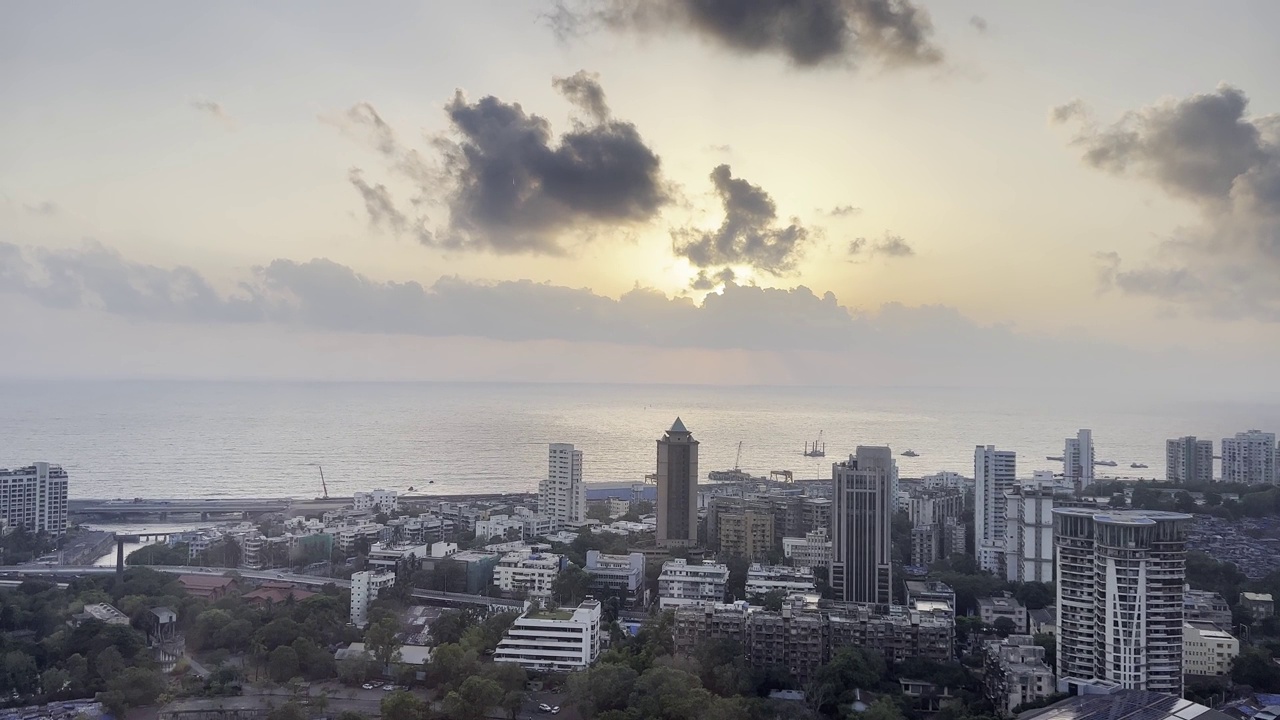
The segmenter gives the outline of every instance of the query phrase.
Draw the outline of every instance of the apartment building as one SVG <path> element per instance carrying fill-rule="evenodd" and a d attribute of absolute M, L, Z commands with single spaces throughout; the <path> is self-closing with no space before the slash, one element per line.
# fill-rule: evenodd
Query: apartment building
<path fill-rule="evenodd" d="M 65 536 L 67 525 L 67 508 L 68 476 L 60 465 L 53 465 L 46 462 L 36 462 L 29 466 L 9 469 L 0 468 L 0 525 L 9 528 L 23 527 L 33 533 L 45 533 L 54 538 Z"/>
<path fill-rule="evenodd" d="M 612 596 L 621 598 L 628 607 L 645 606 L 645 556 L 641 553 L 631 553 L 627 555 L 604 554 L 597 550 L 588 550 L 585 559 L 585 570 L 591 577 L 590 589 L 595 597 L 603 598 Z"/>
<path fill-rule="evenodd" d="M 698 444 L 678 416 L 672 426 L 657 443 L 657 466 L 656 470 L 657 502 L 656 543 L 660 547 L 697 545 L 698 540 L 698 510 L 697 503 L 698 465 Z"/>
<path fill-rule="evenodd" d="M 361 571 L 353 574 L 351 578 L 350 615 L 352 624 L 359 628 L 365 627 L 368 623 L 368 611 L 370 603 L 375 599 L 382 590 L 395 584 L 396 578 L 395 573 L 383 572 Z"/>
<path fill-rule="evenodd" d="M 787 595 L 798 594 L 811 594 L 817 591 L 812 569 L 799 567 L 771 566 L 754 563 L 748 569 L 745 590 L 747 598 L 762 596 L 775 591 L 781 591 Z"/>
<path fill-rule="evenodd" d="M 832 545 L 827 529 L 817 529 L 801 537 L 786 537 L 782 539 L 783 555 L 796 567 L 816 568 L 818 567 L 827 568 L 831 560 Z"/>
<path fill-rule="evenodd" d="M 571 444 L 553 443 L 548 446 L 548 471 L 539 488 L 539 514 L 550 518 L 556 530 L 583 522 L 586 518 L 585 486 L 583 482 L 582 465 L 583 453 Z"/>
<path fill-rule="evenodd" d="M 358 512 L 365 511 L 388 513 L 398 511 L 399 507 L 398 491 L 379 488 L 369 492 L 354 492 L 353 497 L 353 509 Z"/>
<path fill-rule="evenodd" d="M 719 550 L 722 556 L 743 558 L 755 562 L 766 561 L 774 547 L 774 516 L 770 513 L 763 513 L 747 510 L 736 512 L 720 512 L 717 523 Z"/>
<path fill-rule="evenodd" d="M 524 551 L 506 552 L 494 568 L 492 584 L 503 593 L 512 596 L 521 596 L 542 601 L 551 599 L 553 583 L 567 562 L 564 555 Z"/>
<path fill-rule="evenodd" d="M 998 450 L 992 445 L 976 447 L 974 457 L 975 487 L 975 527 L 974 540 L 978 565 L 982 570 L 1002 575 L 1005 556 L 1006 517 L 1006 495 L 1015 484 L 1016 472 L 1016 452 Z"/>
<path fill-rule="evenodd" d="M 729 573 L 727 564 L 690 564 L 684 559 L 676 558 L 663 563 L 658 581 L 659 595 L 659 607 L 664 610 L 681 606 L 711 603 L 722 603 L 725 598 Z"/>
<path fill-rule="evenodd" d="M 1240 643 L 1233 635 L 1216 625 L 1207 622 L 1185 621 L 1183 627 L 1183 671 L 1185 675 L 1220 676 L 1229 674 L 1233 663 L 1240 651 Z"/>
<path fill-rule="evenodd" d="M 1230 629 L 1233 624 L 1231 608 L 1222 596 L 1216 592 L 1195 590 L 1188 587 L 1184 587 L 1184 618 L 1188 621 L 1211 623 L 1222 629 Z"/>
<path fill-rule="evenodd" d="M 1014 709 L 1026 703 L 1042 700 L 1056 693 L 1056 683 L 1053 671 L 1045 662 L 1045 648 L 1036 645 L 1031 635 L 1011 635 L 1002 640 L 990 641 L 986 644 L 983 658 L 985 695 L 1003 716 L 1012 716 Z"/>
<path fill-rule="evenodd" d="M 1224 438 L 1221 443 L 1222 482 L 1249 484 L 1274 484 L 1278 481 L 1276 469 L 1277 445 L 1275 434 L 1256 430 L 1250 430 L 1246 432 L 1237 433 L 1233 438 Z"/>
<path fill-rule="evenodd" d="M 1207 484 L 1213 482 L 1213 444 L 1211 440 L 1199 440 L 1194 436 L 1187 436 L 1177 439 L 1166 440 L 1166 480 L 1170 482 L 1200 484 Z"/>
<path fill-rule="evenodd" d="M 1027 609 L 1017 600 L 1006 593 L 1001 596 L 977 598 L 978 610 L 979 617 L 985 625 L 994 627 L 997 621 L 1003 618 L 1008 620 L 1013 624 L 1014 632 L 1025 633 L 1028 626 Z"/>
<path fill-rule="evenodd" d="M 561 608 L 526 612 L 507 630 L 495 651 L 493 661 L 513 663 L 533 672 L 561 672 L 582 670 L 590 666 L 599 656 L 602 640 L 601 604 L 598 600 L 587 598 L 575 608 Z"/>
<path fill-rule="evenodd" d="M 1055 503 L 1055 487 L 1029 483 L 1021 483 L 1009 489 L 1005 494 L 1004 547 L 1005 556 L 1004 560 L 1005 576 L 1009 582 L 1032 582 L 1051 583 L 1054 579 L 1053 510 Z"/>

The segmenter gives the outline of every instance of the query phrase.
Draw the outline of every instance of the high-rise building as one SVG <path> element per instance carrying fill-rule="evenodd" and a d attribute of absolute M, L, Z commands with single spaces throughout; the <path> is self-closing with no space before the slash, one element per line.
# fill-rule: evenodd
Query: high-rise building
<path fill-rule="evenodd" d="M 574 449 L 573 444 L 553 443 L 548 445 L 548 472 L 539 489 L 539 514 L 550 518 L 557 528 L 585 521 L 585 491 L 582 474 L 582 451 Z"/>
<path fill-rule="evenodd" d="M 1091 508 L 1066 507 L 1053 509 L 1057 550 L 1058 678 L 1111 681 L 1122 687 L 1181 695 L 1183 685 L 1183 629 L 1186 535 L 1192 516 L 1176 512 L 1103 510 Z"/>
<path fill-rule="evenodd" d="M 774 548 L 774 516 L 769 513 L 761 513 L 750 510 L 732 511 L 720 514 L 717 527 L 719 552 L 724 556 L 744 558 L 754 562 L 765 562 Z"/>
<path fill-rule="evenodd" d="M 1016 453 L 1012 451 L 999 451 L 992 445 L 976 447 L 974 456 L 975 498 L 975 512 L 974 541 L 978 565 L 983 570 L 1000 575 L 1005 553 L 1005 495 L 1015 484 L 1016 468 Z"/>
<path fill-rule="evenodd" d="M 350 609 L 350 616 L 352 624 L 359 628 L 365 627 L 368 622 L 368 609 L 370 604 L 382 590 L 395 584 L 396 576 L 393 572 L 360 571 L 353 574 L 351 578 Z"/>
<path fill-rule="evenodd" d="M 832 515 L 832 559 L 829 577 L 837 599 L 845 602 L 890 603 L 892 598 L 891 529 L 892 513 L 891 500 L 893 481 L 897 474 L 896 463 L 888 447 L 858 446 L 847 462 L 833 463 L 834 504 Z"/>
<path fill-rule="evenodd" d="M 698 521 L 697 512 L 698 444 L 678 416 L 663 438 L 657 441 L 657 514 L 656 541 L 660 547 L 696 545 L 698 536 Z"/>
<path fill-rule="evenodd" d="M 1166 441 L 1166 480 L 1170 482 L 1207 484 L 1213 481 L 1213 444 L 1211 440 L 1199 440 L 1192 435 Z"/>
<path fill-rule="evenodd" d="M 1014 485 L 1005 495 L 1006 516 L 1005 525 L 1005 577 L 1011 582 L 1034 582 L 1051 583 L 1054 579 L 1053 511 L 1055 494 L 1053 488 L 1032 483 Z"/>
<path fill-rule="evenodd" d="M 1253 430 L 1238 433 L 1232 438 L 1224 438 L 1221 443 L 1222 482 L 1250 484 L 1273 484 L 1277 482 L 1276 467 L 1277 444 L 1275 434 Z"/>
<path fill-rule="evenodd" d="M 1082 488 L 1091 484 L 1094 478 L 1094 468 L 1095 458 L 1091 430 L 1087 429 L 1080 429 L 1076 437 L 1066 439 L 1063 458 L 1064 466 L 1064 479 L 1069 485 L 1073 485 L 1078 488 Z"/>
<path fill-rule="evenodd" d="M 65 536 L 67 525 L 67 500 L 68 476 L 61 466 L 37 461 L 29 466 L 10 469 L 0 468 L 0 526 L 11 528 L 21 526 L 33 533 L 45 533 L 52 537 Z"/>

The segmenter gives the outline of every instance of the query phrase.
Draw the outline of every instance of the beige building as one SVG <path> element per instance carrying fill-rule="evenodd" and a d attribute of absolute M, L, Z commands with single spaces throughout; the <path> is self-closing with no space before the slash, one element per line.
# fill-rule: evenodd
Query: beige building
<path fill-rule="evenodd" d="M 991 641 L 987 643 L 984 658 L 985 695 L 1002 714 L 1009 717 L 1019 705 L 1049 697 L 1057 691 L 1054 673 L 1045 661 L 1045 648 L 1035 644 L 1030 635 L 1011 635 L 1002 641 Z"/>
<path fill-rule="evenodd" d="M 753 562 L 766 562 L 773 547 L 774 533 L 774 518 L 772 514 L 748 510 L 743 512 L 722 512 L 718 519 L 718 537 L 720 552 L 725 556 L 745 558 Z"/>
<path fill-rule="evenodd" d="M 1239 642 L 1234 636 L 1211 623 L 1191 621 L 1183 623 L 1183 674 L 1191 675 L 1221 676 L 1229 673 L 1233 662 L 1239 653 Z"/>
<path fill-rule="evenodd" d="M 979 616 L 983 623 L 989 626 L 995 626 L 997 619 L 1006 618 L 1012 622 L 1016 633 L 1025 633 L 1028 626 L 1026 608 L 1017 600 L 1006 594 L 1002 596 L 979 598 L 977 600 Z"/>

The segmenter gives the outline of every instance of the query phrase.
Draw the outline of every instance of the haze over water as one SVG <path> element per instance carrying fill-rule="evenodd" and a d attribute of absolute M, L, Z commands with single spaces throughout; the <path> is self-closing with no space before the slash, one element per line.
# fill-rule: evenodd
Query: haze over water
<path fill-rule="evenodd" d="M 1118 468 L 1098 468 L 1099 475 L 1164 477 L 1164 439 L 1190 433 L 1215 440 L 1251 428 L 1280 429 L 1280 404 L 1190 403 L 993 390 L 506 384 L 377 383 L 31 382 L 1 384 L 0 467 L 42 460 L 61 464 L 70 472 L 72 497 L 320 496 L 317 463 L 322 463 L 332 496 L 379 487 L 444 494 L 534 490 L 545 469 L 547 442 L 571 442 L 584 451 L 584 475 L 589 482 L 635 481 L 654 469 L 656 440 L 678 415 L 700 442 L 700 473 L 733 467 L 739 441 L 743 442 L 742 468 L 757 474 L 788 468 L 799 478 L 829 477 L 831 464 L 861 444 L 888 444 L 895 450 L 903 478 L 947 469 L 971 475 L 973 446 L 984 443 L 1018 451 L 1020 476 L 1037 469 L 1062 469 L 1044 457 L 1062 454 L 1063 439 L 1082 427 L 1093 428 L 1098 458 L 1116 460 Z M 827 457 L 803 458 L 803 445 L 823 431 Z M 1132 462 L 1146 463 L 1148 470 L 1130 470 Z M 919 457 L 900 457 L 910 447 Z"/>

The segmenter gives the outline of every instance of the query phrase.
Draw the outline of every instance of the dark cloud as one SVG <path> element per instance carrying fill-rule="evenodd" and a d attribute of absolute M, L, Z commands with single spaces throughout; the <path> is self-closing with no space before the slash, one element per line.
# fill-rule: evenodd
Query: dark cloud
<path fill-rule="evenodd" d="M 23 208 L 26 212 L 34 215 L 47 216 L 54 216 L 60 214 L 60 208 L 54 203 L 50 201 L 43 201 L 33 204 L 24 205 Z"/>
<path fill-rule="evenodd" d="M 1081 149 L 1087 165 L 1118 175 L 1133 175 L 1153 183 L 1171 196 L 1192 202 L 1202 211 L 1200 224 L 1178 229 L 1165 239 L 1150 263 L 1125 270 L 1114 252 L 1100 255 L 1102 286 L 1178 304 L 1218 317 L 1248 317 L 1280 321 L 1280 115 L 1252 117 L 1247 114 L 1248 99 L 1241 90 L 1223 84 L 1213 92 L 1161 103 L 1128 113 L 1112 125 L 1098 125 L 1084 106 L 1077 102 L 1054 111 L 1055 118 L 1078 125 L 1073 144 Z"/>
<path fill-rule="evenodd" d="M 862 209 L 858 207 L 850 205 L 840 205 L 825 211 L 825 214 L 832 217 L 843 217 L 859 215 L 862 211 Z"/>
<path fill-rule="evenodd" d="M 738 53 L 781 55 L 797 67 L 851 63 L 867 58 L 888 66 L 937 64 L 943 53 L 932 43 L 932 25 L 927 13 L 907 0 L 603 0 L 564 0 L 545 18 L 562 39 L 604 27 L 658 34 L 674 30 L 691 32 Z"/>
<path fill-rule="evenodd" d="M 710 176 L 724 209 L 725 217 L 719 228 L 710 232 L 684 228 L 673 231 L 673 251 L 700 269 L 728 265 L 745 265 L 777 276 L 793 269 L 808 237 L 809 231 L 794 221 L 785 227 L 777 226 L 776 206 L 771 197 L 760 187 L 740 178 L 734 178 L 728 165 L 723 164 L 716 167 Z"/>
<path fill-rule="evenodd" d="M 598 74 L 581 70 L 571 76 L 553 78 L 553 85 L 568 100 L 586 112 L 597 121 L 602 122 L 608 120 L 610 113 L 603 89 L 600 84 Z"/>
<path fill-rule="evenodd" d="M 870 255 L 881 255 L 889 257 L 908 257 L 914 255 L 914 249 L 900 236 L 887 233 L 882 239 L 873 243 L 862 237 L 857 238 L 849 242 L 847 248 L 847 254 L 851 256 Z"/>
<path fill-rule="evenodd" d="M 690 285 L 690 289 L 701 291 L 708 290 L 712 290 L 720 285 L 726 285 L 735 281 L 736 275 L 731 268 L 724 268 L 717 272 L 709 275 L 706 270 L 700 270 Z"/>
<path fill-rule="evenodd" d="M 415 207 L 434 204 L 447 208 L 448 222 L 420 239 L 444 247 L 508 254 L 521 253 L 563 255 L 566 239 L 652 220 L 671 198 L 657 154 L 649 148 L 633 124 L 610 118 L 602 90 L 593 76 L 581 73 L 554 81 L 559 89 L 593 115 L 591 123 L 576 123 L 572 129 L 557 136 L 546 119 L 526 112 L 520 105 L 489 96 L 471 102 L 459 90 L 445 107 L 450 131 L 433 142 L 433 153 L 426 157 L 402 143 L 374 107 L 362 102 L 332 122 L 350 131 L 358 131 L 386 161 L 390 169 L 408 179 L 416 190 Z M 369 192 L 357 185 L 376 224 L 389 216 L 378 195 L 371 206 Z M 389 206 L 406 219 L 417 214 Z"/>
<path fill-rule="evenodd" d="M 974 15 L 969 18 L 969 24 L 980 33 L 984 33 L 989 29 L 988 22 L 982 16 Z"/>

